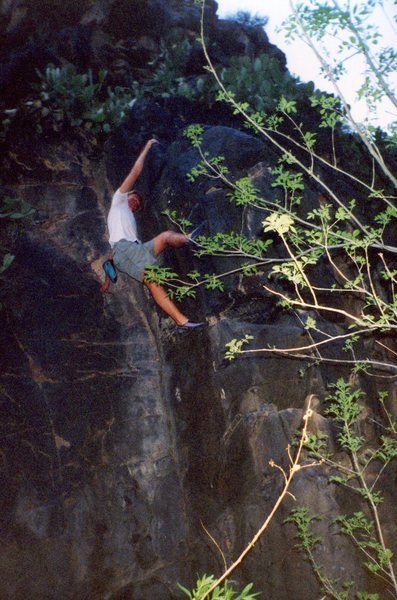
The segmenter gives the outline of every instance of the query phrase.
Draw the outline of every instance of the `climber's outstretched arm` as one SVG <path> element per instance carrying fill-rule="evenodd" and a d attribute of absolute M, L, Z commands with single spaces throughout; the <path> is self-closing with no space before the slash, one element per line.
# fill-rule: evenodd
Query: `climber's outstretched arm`
<path fill-rule="evenodd" d="M 149 151 L 153 144 L 158 143 L 157 139 L 150 139 L 145 145 L 143 149 L 131 169 L 131 170 L 121 185 L 119 191 L 123 193 L 129 192 L 131 190 L 142 171 L 146 157 Z"/>

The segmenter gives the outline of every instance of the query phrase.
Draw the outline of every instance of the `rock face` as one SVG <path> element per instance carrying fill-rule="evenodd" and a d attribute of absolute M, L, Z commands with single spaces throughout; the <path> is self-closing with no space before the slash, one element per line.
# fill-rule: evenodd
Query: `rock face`
<path fill-rule="evenodd" d="M 150 68 L 150 62 L 160 53 L 160 40 L 170 34 L 182 33 L 185 38 L 194 42 L 200 30 L 200 6 L 189 0 L 178 2 L 162 0 L 87 0 L 70 2 L 66 5 L 60 0 L 54 0 L 50 3 L 12 0 L 0 6 L 0 26 L 3 40 L 0 52 L 0 84 L 3 89 L 2 98 L 9 104 L 15 104 L 16 99 L 26 96 L 32 81 L 37 79 L 35 69 L 43 70 L 47 63 L 71 62 L 82 71 L 89 69 L 108 69 L 112 82 L 125 85 L 141 78 Z M 285 68 L 285 58 L 282 52 L 269 43 L 267 36 L 261 27 L 244 27 L 230 21 L 219 21 L 216 16 L 217 3 L 213 0 L 207 0 L 206 5 L 206 26 L 212 37 L 212 51 L 215 60 L 226 61 L 229 56 L 265 52 L 276 57 Z M 202 71 L 203 57 L 199 44 L 193 44 L 186 65 L 187 75 Z"/>
<path fill-rule="evenodd" d="M 9 163 L 2 189 L 29 202 L 37 211 L 18 228 L 4 227 L 1 240 L 17 257 L 1 283 L 1 414 L 1 499 L 0 600 L 170 600 L 182 597 L 175 584 L 193 585 L 197 573 L 221 573 L 224 561 L 209 535 L 215 539 L 229 564 L 237 557 L 270 512 L 282 486 L 282 474 L 268 464 L 270 459 L 287 468 L 286 448 L 301 425 L 306 398 L 315 396 L 313 430 L 330 431 L 329 422 L 320 414 L 329 383 L 345 372 L 321 365 L 299 374 L 305 362 L 265 353 L 230 363 L 224 361 L 225 342 L 252 333 L 257 346 L 299 347 L 306 333 L 300 322 L 282 311 L 261 287 L 262 276 L 229 278 L 223 293 L 201 292 L 196 301 L 184 300 L 183 309 L 193 318 L 207 318 L 211 326 L 198 333 L 178 337 L 171 321 L 159 312 L 143 287 L 123 276 L 104 298 L 99 293 L 102 256 L 106 254 L 106 216 L 112 192 L 125 175 L 143 143 L 155 132 L 163 144 L 152 151 L 138 185 L 147 203 L 138 223 L 144 240 L 170 226 L 160 212 L 170 207 L 198 222 L 204 221 L 210 232 L 240 228 L 250 237 L 261 232 L 261 213 L 230 206 L 225 188 L 210 181 L 187 182 L 186 173 L 198 160 L 197 152 L 181 134 L 187 122 L 205 123 L 204 146 L 212 155 L 223 154 L 233 177 L 249 173 L 259 188 L 273 195 L 269 169 L 276 163 L 272 148 L 238 128 L 219 110 L 209 114 L 187 101 L 151 99 L 136 104 L 122 126 L 111 135 L 102 154 L 70 136 L 65 139 L 8 140 Z M 168 26 L 197 30 L 197 7 L 191 3 L 103 1 L 71 2 L 68 10 L 56 1 L 52 10 L 42 3 L 9 2 L 3 5 L 1 26 L 7 35 L 0 74 L 9 87 L 23 93 L 15 74 L 36 60 L 32 46 L 15 43 L 23 35 L 26 39 L 44 15 L 48 18 L 39 40 L 44 62 L 52 51 L 64 59 L 76 56 L 85 67 L 103 59 L 106 45 L 128 40 L 127 66 L 135 70 L 133 43 L 144 45 L 143 36 L 131 42 L 131 32 L 145 32 L 148 48 Z M 294 502 L 289 497 L 267 531 L 233 578 L 239 583 L 253 582 L 266 598 L 309 600 L 318 598 L 319 588 L 313 573 L 293 547 L 293 527 L 283 522 Z M 317 527 L 327 540 L 318 551 L 330 577 L 363 581 L 362 589 L 372 589 L 353 549 L 343 537 L 330 534 L 334 517 L 347 506 L 348 498 L 328 482 L 324 468 L 308 468 L 297 474 L 292 491 L 299 501 L 328 519 Z M 193 267 L 213 271 L 226 266 L 217 259 L 196 259 L 188 249 L 167 253 L 166 262 L 183 274 Z M 237 40 L 225 35 L 228 25 L 216 21 L 214 2 L 207 9 L 222 54 L 221 40 Z M 389 506 L 386 528 L 391 544 L 395 535 L 395 509 Z M 305 202 L 316 206 L 318 192 L 309 188 Z M 387 500 L 394 496 L 391 477 L 384 486 Z M 368 438 L 377 434 L 369 418 L 365 425 Z M 250 43 L 247 31 L 241 30 L 241 47 Z M 161 15 L 153 26 L 151 14 Z"/>

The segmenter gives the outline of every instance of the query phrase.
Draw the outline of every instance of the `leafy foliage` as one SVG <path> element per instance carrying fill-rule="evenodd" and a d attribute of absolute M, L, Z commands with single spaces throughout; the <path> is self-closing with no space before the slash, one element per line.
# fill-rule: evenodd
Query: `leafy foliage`
<path fill-rule="evenodd" d="M 350 469 L 343 463 L 336 462 L 327 451 L 327 438 L 322 434 L 318 436 L 311 434 L 307 439 L 305 445 L 309 452 L 317 458 L 322 460 L 332 468 L 330 482 L 343 487 L 362 499 L 367 507 L 367 514 L 361 510 L 357 510 L 350 515 L 339 515 L 335 521 L 339 526 L 340 533 L 348 537 L 363 555 L 363 564 L 371 573 L 380 577 L 393 597 L 397 597 L 397 589 L 393 563 L 393 552 L 386 546 L 383 534 L 379 506 L 383 501 L 382 494 L 376 488 L 381 474 L 391 462 L 397 458 L 397 441 L 394 424 L 391 416 L 387 414 L 389 424 L 377 444 L 369 449 L 363 436 L 359 434 L 362 409 L 360 403 L 365 396 L 361 388 L 354 388 L 351 382 L 340 378 L 330 387 L 334 391 L 328 398 L 327 414 L 338 426 L 337 441 L 350 458 L 351 462 Z M 299 549 L 304 552 L 320 581 L 323 591 L 336 599 L 349 597 L 350 584 L 341 591 L 338 583 L 327 578 L 323 568 L 318 562 L 315 556 L 315 548 L 322 540 L 313 533 L 312 528 L 314 520 L 320 519 L 311 515 L 305 506 L 293 510 L 288 520 L 296 525 L 299 542 Z M 369 467 L 377 462 L 381 465 L 378 475 L 374 478 Z M 359 592 L 356 598 L 372 598 L 365 592 Z M 382 402 L 386 396 L 381 393 Z"/>
<path fill-rule="evenodd" d="M 171 31 L 169 36 L 160 42 L 160 52 L 156 57 L 152 64 L 154 70 L 153 77 L 144 83 L 144 93 L 151 91 L 156 95 L 167 97 L 175 95 L 191 98 L 193 95 L 192 87 L 185 75 L 187 63 L 190 55 L 191 47 L 189 40 Z"/>
<path fill-rule="evenodd" d="M 232 57 L 229 66 L 220 70 L 219 77 L 226 89 L 234 98 L 237 103 L 250 100 L 249 104 L 252 111 L 263 112 L 273 111 L 276 107 L 280 96 L 295 98 L 301 91 L 298 87 L 299 80 L 291 76 L 289 72 L 282 67 L 277 59 L 266 54 L 261 54 L 253 60 L 247 56 L 240 56 Z M 308 84 L 305 89 L 312 91 L 312 87 Z"/>
<path fill-rule="evenodd" d="M 30 102 L 30 108 L 37 118 L 36 128 L 39 133 L 46 127 L 58 132 L 66 125 L 77 128 L 82 127 L 95 133 L 103 132 L 107 133 L 122 121 L 133 102 L 133 96 L 127 89 L 119 87 L 104 90 L 107 73 L 104 69 L 98 72 L 98 81 L 94 81 L 92 70 L 82 74 L 78 73 L 74 65 L 68 63 L 59 68 L 49 63 L 43 74 L 38 72 L 41 81 L 34 89 L 39 95 Z"/>
<path fill-rule="evenodd" d="M 248 584 L 241 592 L 236 591 L 233 585 L 226 581 L 221 585 L 216 587 L 208 597 L 209 600 L 253 600 L 259 596 L 259 593 L 253 593 L 251 592 L 253 585 L 252 583 Z M 208 592 L 215 581 L 215 577 L 204 575 L 197 580 L 196 587 L 193 591 L 190 591 L 179 583 L 178 586 L 190 600 L 200 600 Z"/>
<path fill-rule="evenodd" d="M 232 56 L 228 66 L 221 69 L 220 76 L 229 93 L 235 97 L 236 102 L 243 101 L 249 96 L 253 108 L 257 111 L 270 111 L 274 110 L 281 95 L 290 98 L 301 98 L 313 91 L 313 84 L 303 84 L 296 78 L 292 77 L 276 58 L 264 53 L 256 57 L 253 61 L 247 56 Z M 149 94 L 167 97 L 175 95 L 197 100 L 211 106 L 217 101 L 219 88 L 205 68 L 198 75 L 187 75 L 187 67 L 192 49 L 192 42 L 179 33 L 171 32 L 167 37 L 160 41 L 160 51 L 151 63 L 152 73 L 150 77 L 133 84 L 133 93 L 136 98 L 142 98 Z M 233 17 L 244 26 L 253 27 L 264 25 L 266 20 L 242 11 Z"/>
<path fill-rule="evenodd" d="M 215 67 L 203 34 L 202 41 L 208 69 L 218 89 L 218 100 L 228 103 L 233 113 L 242 116 L 247 126 L 278 152 L 278 163 L 273 169 L 273 186 L 280 195 L 260 194 L 248 176 L 235 181 L 222 156 L 211 156 L 205 149 L 205 131 L 197 126 L 187 135 L 200 155 L 197 164 L 186 176 L 194 183 L 199 176 L 215 180 L 223 185 L 230 201 L 244 211 L 251 207 L 263 211 L 263 231 L 260 238 L 277 240 L 278 256 L 250 252 L 239 231 L 201 239 L 199 254 L 241 256 L 241 267 L 230 272 L 243 272 L 243 255 L 250 256 L 253 264 L 264 269 L 264 289 L 287 309 L 298 315 L 307 339 L 306 348 L 263 348 L 262 351 L 295 355 L 313 365 L 322 361 L 353 366 L 351 379 L 337 379 L 327 400 L 326 416 L 332 421 L 341 460 L 330 455 L 327 435 L 309 434 L 306 439 L 307 451 L 329 467 L 331 483 L 352 494 L 352 514 L 340 515 L 334 525 L 362 552 L 364 567 L 379 578 L 392 597 L 397 597 L 397 587 L 392 554 L 385 541 L 380 507 L 384 501 L 380 483 L 384 472 L 397 457 L 396 424 L 388 412 L 383 434 L 369 444 L 365 439 L 362 426 L 364 394 L 356 385 L 358 372 L 395 378 L 396 370 L 394 346 L 383 335 L 394 337 L 397 330 L 397 285 L 395 232 L 397 224 L 397 181 L 393 154 L 387 151 L 396 140 L 377 131 L 368 123 L 358 124 L 352 118 L 350 109 L 338 91 L 338 83 L 349 54 L 361 52 L 374 76 L 367 78 L 358 95 L 367 98 L 371 110 L 386 96 L 397 106 L 396 93 L 390 78 L 395 66 L 394 49 L 371 52 L 381 39 L 371 20 L 371 11 L 380 1 L 365 2 L 293 3 L 295 13 L 287 25 L 287 35 L 302 35 L 311 45 L 314 39 L 322 41 L 329 35 L 340 40 L 340 55 L 323 56 L 323 68 L 335 84 L 336 96 L 316 92 L 308 86 L 300 97 L 296 84 L 281 75 L 268 59 L 256 61 L 232 57 L 230 70 Z M 299 547 L 305 553 L 327 598 L 346 600 L 354 595 L 359 600 L 378 600 L 379 594 L 358 590 L 359 586 L 350 580 L 342 581 L 330 579 L 317 557 L 321 538 L 316 532 L 317 516 L 312 516 L 306 507 L 298 507 L 289 518 L 297 526 Z M 230 360 L 240 354 L 261 351 L 247 346 L 250 336 L 226 344 L 226 356 Z M 363 353 L 363 339 L 383 351 L 382 359 Z M 328 315 L 337 320 L 339 333 L 334 335 L 322 324 Z M 302 100 L 317 117 L 310 122 L 300 114 Z M 330 278 L 324 284 L 315 276 L 318 265 L 327 270 Z M 341 341 L 341 350 L 329 358 L 323 348 Z M 263 81 L 256 80 L 267 68 L 271 86 L 264 93 Z M 349 131 L 351 143 L 341 151 L 340 142 Z M 307 202 L 314 190 L 318 201 Z"/>
<path fill-rule="evenodd" d="M 225 354 L 225 358 L 229 360 L 233 360 L 236 356 L 236 355 L 241 353 L 244 345 L 250 342 L 253 338 L 253 336 L 246 334 L 241 340 L 233 339 L 229 342 L 226 345 L 227 350 Z"/>
<path fill-rule="evenodd" d="M 264 211 L 263 232 L 279 236 L 285 248 L 285 260 L 274 260 L 269 275 L 280 278 L 293 285 L 285 292 L 266 286 L 269 293 L 276 293 L 285 306 L 328 311 L 343 316 L 351 327 L 353 323 L 357 330 L 351 332 L 352 342 L 346 340 L 345 351 L 355 356 L 353 341 L 359 341 L 362 330 L 382 332 L 384 328 L 397 329 L 397 307 L 394 288 L 397 283 L 392 257 L 397 249 L 384 241 L 396 223 L 397 211 L 391 196 L 380 190 L 375 179 L 370 183 L 350 175 L 335 163 L 325 163 L 342 177 L 351 176 L 361 197 L 359 202 L 354 198 L 347 200 L 340 198 L 331 181 L 325 181 L 316 173 L 315 165 L 327 162 L 315 153 L 316 133 L 304 130 L 302 124 L 295 120 L 296 102 L 280 99 L 277 110 L 290 124 L 298 136 L 294 140 L 300 153 L 293 152 L 291 148 L 285 148 L 272 172 L 274 176 L 272 186 L 283 191 L 284 201 L 267 199 L 261 196 L 248 176 L 232 181 L 223 156 L 211 156 L 202 149 L 204 130 L 197 125 L 186 130 L 186 135 L 199 151 L 201 159 L 186 176 L 192 182 L 201 177 L 220 179 L 230 190 L 226 196 L 238 207 L 253 206 Z M 235 234 L 233 247 L 233 232 L 202 239 L 199 255 L 226 253 L 227 249 L 263 261 L 266 244 L 260 250 L 251 239 L 243 241 L 241 234 Z M 300 210 L 302 198 L 306 190 L 308 175 L 327 192 L 327 200 L 305 214 Z M 329 288 L 328 304 L 323 301 L 325 289 L 320 289 L 312 280 L 312 269 L 320 260 L 326 261 L 334 275 L 334 282 Z M 336 105 L 320 97 L 317 104 L 321 113 L 321 125 L 332 131 L 339 118 L 334 121 L 330 116 Z M 359 208 L 366 198 L 376 200 L 380 209 L 367 222 Z M 355 295 L 361 306 L 359 315 L 340 308 L 347 292 Z M 259 131 L 278 144 L 272 130 L 265 126 Z M 357 361 L 357 368 L 367 368 L 369 363 Z M 350 269 L 340 269 L 341 256 Z M 302 158 L 301 150 L 306 150 L 308 159 Z M 378 277 L 381 270 L 383 282 Z M 270 258 L 265 264 L 272 263 Z M 234 97 L 228 99 L 234 103 Z M 390 256 L 390 263 L 385 252 Z"/>
<path fill-rule="evenodd" d="M 375 113 L 383 101 L 387 98 L 392 108 L 397 109 L 395 72 L 397 67 L 397 52 L 395 47 L 383 46 L 382 33 L 376 25 L 376 19 L 373 18 L 374 10 L 383 5 L 381 1 L 371 0 L 367 2 L 356 2 L 296 3 L 293 14 L 285 20 L 284 29 L 287 39 L 303 38 L 321 60 L 323 73 L 337 86 L 339 81 L 348 71 L 352 58 L 358 56 L 362 57 L 362 73 L 355 73 L 362 78 L 357 91 L 357 98 L 365 101 L 370 112 Z M 360 132 L 368 141 L 373 136 L 369 122 L 366 127 L 360 127 Z M 331 40 L 337 44 L 337 48 L 330 52 L 329 45 Z M 389 135 L 395 140 L 394 127 L 390 126 Z"/>

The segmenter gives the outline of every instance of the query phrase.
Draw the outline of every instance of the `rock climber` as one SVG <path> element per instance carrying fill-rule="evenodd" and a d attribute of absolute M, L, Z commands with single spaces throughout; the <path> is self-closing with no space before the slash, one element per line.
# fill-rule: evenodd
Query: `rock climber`
<path fill-rule="evenodd" d="M 143 169 L 147 155 L 154 144 L 159 142 L 155 139 L 150 139 L 145 145 L 125 179 L 113 196 L 107 220 L 110 245 L 112 249 L 112 260 L 104 263 L 106 278 L 105 282 L 101 289 L 102 294 L 106 292 L 111 280 L 116 280 L 117 274 L 113 268 L 113 263 L 120 272 L 126 273 L 134 279 L 143 283 L 149 290 L 154 300 L 174 321 L 181 332 L 201 328 L 206 323 L 198 322 L 191 322 L 186 315 L 182 313 L 170 298 L 162 286 L 145 278 L 145 269 L 149 266 L 158 265 L 160 261 L 160 254 L 169 246 L 178 248 L 191 244 L 197 232 L 193 232 L 187 236 L 170 230 L 164 231 L 149 241 L 142 244 L 138 237 L 136 220 L 134 214 L 142 209 L 142 200 L 139 194 L 133 187 Z"/>

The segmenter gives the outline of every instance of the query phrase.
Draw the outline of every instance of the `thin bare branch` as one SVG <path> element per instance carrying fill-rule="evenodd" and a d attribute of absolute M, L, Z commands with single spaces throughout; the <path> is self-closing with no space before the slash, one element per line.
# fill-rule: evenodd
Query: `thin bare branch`
<path fill-rule="evenodd" d="M 310 416 L 312 415 L 312 411 L 309 398 L 308 406 L 303 418 L 303 427 L 301 436 L 295 458 L 290 466 L 288 474 L 284 484 L 284 487 L 267 518 L 255 535 L 237 559 L 214 583 L 202 597 L 200 600 L 204 600 L 209 597 L 213 590 L 223 582 L 236 568 L 255 545 L 256 543 L 263 534 L 286 496 L 289 495 L 289 488 L 295 475 L 301 469 L 300 461 L 304 443 L 304 439 L 306 439 L 308 425 Z M 319 464 L 314 462 L 312 466 L 316 466 Z M 272 463 L 276 468 L 280 468 L 279 466 Z"/>

